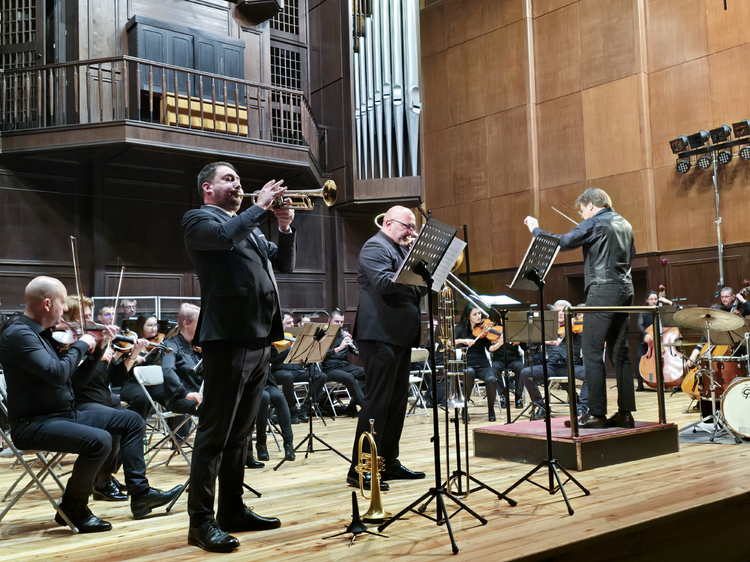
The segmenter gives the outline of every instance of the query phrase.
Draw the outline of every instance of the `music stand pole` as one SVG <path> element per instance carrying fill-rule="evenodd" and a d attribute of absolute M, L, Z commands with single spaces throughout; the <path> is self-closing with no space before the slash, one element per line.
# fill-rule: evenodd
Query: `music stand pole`
<path fill-rule="evenodd" d="M 574 511 L 567 496 L 564 486 L 568 481 L 572 482 L 582 490 L 585 495 L 591 495 L 589 491 L 584 487 L 553 457 L 551 424 L 548 379 L 548 369 L 546 357 L 546 334 L 543 320 L 541 324 L 542 348 L 541 357 L 542 363 L 544 392 L 547 457 L 503 493 L 507 494 L 526 481 L 548 491 L 552 495 L 560 490 L 568 509 L 568 514 L 573 515 Z M 539 235 L 533 239 L 525 257 L 515 277 L 511 287 L 528 289 L 532 287 L 528 282 L 529 281 L 538 288 L 540 310 L 544 310 L 544 278 L 559 250 L 559 240 L 549 235 Z M 549 482 L 547 487 L 531 480 L 532 476 L 546 466 Z M 562 481 L 558 471 L 562 471 L 567 477 L 566 483 Z"/>

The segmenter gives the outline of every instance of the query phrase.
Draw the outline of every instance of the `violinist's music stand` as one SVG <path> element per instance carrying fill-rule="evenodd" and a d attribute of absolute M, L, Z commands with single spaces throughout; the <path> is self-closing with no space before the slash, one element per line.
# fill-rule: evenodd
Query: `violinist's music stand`
<path fill-rule="evenodd" d="M 523 340 L 527 342 L 528 350 L 528 356 L 527 367 L 533 368 L 533 363 L 532 344 L 544 344 L 543 333 L 556 333 L 557 329 L 557 312 L 545 311 L 540 309 L 539 311 L 527 311 L 510 313 L 507 322 L 508 327 L 509 341 L 516 341 Z M 508 417 L 508 423 L 514 423 L 534 406 L 530 403 L 512 420 Z"/>
<path fill-rule="evenodd" d="M 584 487 L 562 466 L 558 464 L 552 453 L 552 440 L 548 380 L 548 371 L 546 357 L 546 353 L 541 353 L 543 373 L 547 457 L 535 467 L 505 491 L 505 495 L 525 481 L 529 482 L 548 491 L 552 496 L 559 488 L 566 503 L 570 516 L 574 513 L 558 471 L 562 471 L 569 478 L 566 482 L 571 481 L 583 491 L 585 495 L 590 495 L 589 491 Z M 525 290 L 538 289 L 540 309 L 544 309 L 544 278 L 549 270 L 559 250 L 559 239 L 551 235 L 539 234 L 533 238 L 525 257 L 516 274 L 510 287 Z M 534 481 L 530 478 L 543 467 L 547 467 L 549 481 L 548 488 Z M 542 342 L 546 342 L 546 330 L 545 322 L 540 322 L 540 337 Z M 559 487 L 554 487 L 556 479 Z M 573 359 L 569 356 L 568 361 Z"/>
<path fill-rule="evenodd" d="M 302 327 L 284 362 L 286 364 L 302 364 L 308 371 L 309 382 L 308 397 L 313 405 L 315 399 L 312 395 L 314 373 L 313 369 L 316 363 L 321 363 L 325 358 L 327 352 L 334 343 L 339 329 L 338 325 L 311 323 L 306 323 Z M 309 417 L 309 431 L 306 437 L 294 448 L 294 453 L 307 442 L 305 457 L 314 452 L 314 439 L 326 447 L 323 451 L 330 450 L 337 454 L 351 464 L 351 460 L 317 436 L 313 430 L 313 420 L 315 416 L 311 409 Z M 274 472 L 288 459 L 284 458 L 273 468 Z"/>

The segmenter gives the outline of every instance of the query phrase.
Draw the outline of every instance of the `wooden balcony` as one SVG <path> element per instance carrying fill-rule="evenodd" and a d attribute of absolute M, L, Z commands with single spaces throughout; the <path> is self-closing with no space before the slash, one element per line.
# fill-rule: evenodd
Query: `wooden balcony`
<path fill-rule="evenodd" d="M 294 177 L 310 188 L 321 187 L 326 170 L 325 139 L 302 92 L 163 64 L 127 56 L 6 71 L 2 74 L 2 123 L 0 161 L 7 163 L 19 159 L 53 153 L 68 160 L 84 161 L 130 150 L 145 163 L 155 164 L 167 153 L 183 157 L 187 165 L 220 158 L 250 165 L 263 177 Z"/>

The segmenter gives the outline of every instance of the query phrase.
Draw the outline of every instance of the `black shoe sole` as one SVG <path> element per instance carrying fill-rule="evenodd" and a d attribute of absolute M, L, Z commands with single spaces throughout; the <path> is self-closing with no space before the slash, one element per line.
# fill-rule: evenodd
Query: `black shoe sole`
<path fill-rule="evenodd" d="M 137 513 L 132 514 L 133 518 L 137 520 L 144 518 L 153 511 L 153 509 L 161 507 L 168 504 L 183 491 L 181 490 L 173 495 L 165 498 L 161 501 L 142 510 Z"/>
<path fill-rule="evenodd" d="M 195 539 L 188 537 L 187 541 L 188 545 L 196 546 L 204 550 L 209 552 L 226 553 L 234 551 L 235 549 L 239 547 L 239 544 L 235 546 L 233 545 L 220 545 L 212 546 L 206 545 Z"/>
<path fill-rule="evenodd" d="M 124 495 L 117 498 L 112 498 L 111 496 L 107 496 L 99 492 L 95 491 L 92 493 L 93 500 L 98 501 L 119 502 L 128 500 L 130 496 Z"/>

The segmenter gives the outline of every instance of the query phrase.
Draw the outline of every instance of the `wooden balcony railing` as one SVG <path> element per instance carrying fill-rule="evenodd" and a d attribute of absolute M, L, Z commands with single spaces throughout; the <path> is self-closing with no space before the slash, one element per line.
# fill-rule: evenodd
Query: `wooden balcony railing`
<path fill-rule="evenodd" d="M 178 128 L 240 138 L 254 139 L 308 147 L 319 168 L 324 167 L 320 160 L 322 136 L 303 92 L 150 61 L 127 56 L 116 57 L 2 71 L 2 132 L 21 131 L 119 121 L 137 121 L 173 129 Z"/>

